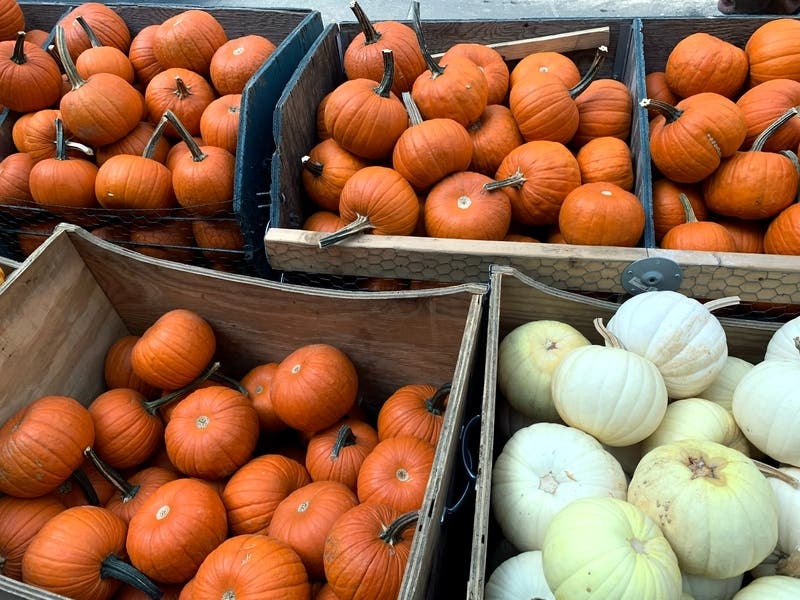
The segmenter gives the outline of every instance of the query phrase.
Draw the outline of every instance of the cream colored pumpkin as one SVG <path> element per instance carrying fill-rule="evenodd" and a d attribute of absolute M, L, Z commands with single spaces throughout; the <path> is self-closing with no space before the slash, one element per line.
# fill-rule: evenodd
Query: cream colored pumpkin
<path fill-rule="evenodd" d="M 569 324 L 551 320 L 536 320 L 519 326 L 506 335 L 499 345 L 497 363 L 497 379 L 498 389 L 511 406 L 525 415 L 538 421 L 559 422 L 560 420 L 551 400 L 551 383 L 552 373 L 560 362 L 572 349 L 590 344 L 589 340 Z"/>
<path fill-rule="evenodd" d="M 681 576 L 675 554 L 655 522 L 642 511 L 625 501 L 607 497 L 576 500 L 556 515 L 546 533 L 542 553 L 543 568 L 547 581 L 557 600 L 679 600 L 681 596 Z"/>
<path fill-rule="evenodd" d="M 739 431 L 733 416 L 721 406 L 711 401 L 700 398 L 689 398 L 675 401 L 669 404 L 663 419 L 654 433 L 642 442 L 642 450 L 644 454 L 657 446 L 685 439 L 700 439 L 713 441 L 728 446 L 736 440 Z"/>
<path fill-rule="evenodd" d="M 733 600 L 797 600 L 800 596 L 800 579 L 784 576 L 777 576 L 771 576 L 761 577 L 755 580 L 746 586 L 733 597 Z"/>
<path fill-rule="evenodd" d="M 508 559 L 502 563 L 492 572 L 485 586 L 484 595 L 485 600 L 555 600 L 555 596 L 549 588 L 543 573 L 541 551 L 536 550 L 521 553 Z"/>
<path fill-rule="evenodd" d="M 588 433 L 604 444 L 612 446 L 630 446 L 642 441 L 656 430 L 666 411 L 668 399 L 665 384 L 657 368 L 649 359 L 617 346 L 617 342 L 596 319 L 595 325 L 606 338 L 607 346 L 591 345 L 575 349 L 564 358 L 553 373 L 552 386 L 553 403 L 564 422 Z"/>
<path fill-rule="evenodd" d="M 746 437 L 757 449 L 779 462 L 800 467 L 800 361 L 770 359 L 755 365 L 741 380 L 734 393 L 732 407 L 735 420 Z"/>
<path fill-rule="evenodd" d="M 559 424 L 537 423 L 516 432 L 504 446 L 493 467 L 491 501 L 493 513 L 505 537 L 519 551 L 541 549 L 546 529 L 552 519 L 563 507 L 580 498 L 592 496 L 608 496 L 625 499 L 627 482 L 621 466 L 596 440 L 582 431 Z"/>
<path fill-rule="evenodd" d="M 632 297 L 622 303 L 608 323 L 608 328 L 620 341 L 625 348 L 649 359 L 657 366 L 663 377 L 670 398 L 677 399 L 696 396 L 711 384 L 723 368 L 728 352 L 725 331 L 710 310 L 739 302 L 737 298 L 726 298 L 703 304 L 678 292 L 665 290 L 645 292 Z"/>
<path fill-rule="evenodd" d="M 773 360 L 777 359 L 796 360 L 800 358 L 800 354 L 795 343 L 795 338 L 800 337 L 800 316 L 792 319 L 783 324 L 774 332 L 769 341 L 765 353 L 765 360 Z"/>
<path fill-rule="evenodd" d="M 775 494 L 778 504 L 778 540 L 776 549 L 784 555 L 789 555 L 793 553 L 800 553 L 800 489 L 783 480 L 773 477 L 767 478 Z M 795 479 L 800 481 L 800 469 L 793 467 L 780 467 L 779 471 Z"/>
<path fill-rule="evenodd" d="M 753 368 L 754 364 L 737 357 L 728 356 L 722 369 L 710 386 L 701 392 L 698 396 L 716 403 L 726 409 L 727 411 L 732 412 L 732 402 L 734 391 L 742 377 L 751 369 Z"/>
<path fill-rule="evenodd" d="M 682 574 L 683 591 L 691 595 L 696 600 L 731 600 L 741 587 L 743 579 L 743 573 L 730 578 L 720 579 L 715 579 L 694 575 Z"/>
<path fill-rule="evenodd" d="M 678 557 L 682 572 L 720 579 L 739 575 L 759 564 L 774 548 L 777 541 L 778 515 L 777 501 L 770 485 L 751 460 L 740 452 L 714 442 L 699 440 L 684 440 L 656 447 L 643 456 L 630 482 L 628 493 L 629 501 L 640 508 L 658 523 Z"/>

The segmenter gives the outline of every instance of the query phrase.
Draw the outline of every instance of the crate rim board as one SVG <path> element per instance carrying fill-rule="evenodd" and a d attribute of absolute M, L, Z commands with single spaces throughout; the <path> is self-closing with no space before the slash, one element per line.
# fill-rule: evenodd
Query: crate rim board
<path fill-rule="evenodd" d="M 321 12 L 307 8 L 238 6 L 234 3 L 172 2 L 149 2 L 145 4 L 123 1 L 111 1 L 103 4 L 122 13 L 133 32 L 143 26 L 160 22 L 161 18 L 192 9 L 204 10 L 222 19 L 230 39 L 246 34 L 265 34 L 276 44 L 275 50 L 247 82 L 242 93 L 240 125 L 234 169 L 234 182 L 230 220 L 236 222 L 244 238 L 244 248 L 230 255 L 244 262 L 263 278 L 271 274 L 264 251 L 263 234 L 268 221 L 269 167 L 274 147 L 271 127 L 275 104 L 297 64 L 323 30 Z M 46 15 L 54 23 L 80 3 L 59 1 L 21 2 L 28 21 L 36 24 L 36 15 Z M 112 218 L 115 213 L 98 209 L 94 215 Z M 121 219 L 131 222 L 131 217 L 120 215 Z M 6 118 L 0 113 L 0 127 Z"/>
<path fill-rule="evenodd" d="M 299 141 L 300 134 L 294 132 L 288 140 L 282 129 L 282 118 L 290 122 L 309 92 L 320 96 L 334 85 L 336 78 L 330 71 L 341 70 L 342 48 L 347 39 L 341 32 L 358 30 L 355 24 L 341 24 L 339 28 L 338 49 L 329 38 L 337 34 L 337 28 L 328 27 L 300 65 L 277 105 L 275 116 L 275 136 L 277 147 L 272 166 L 272 206 L 270 223 L 264 241 L 269 262 L 276 270 L 391 277 L 396 276 L 394 264 L 378 269 L 375 264 L 366 267 L 362 260 L 370 243 L 360 246 L 360 257 L 346 254 L 353 247 L 349 242 L 342 244 L 342 255 L 330 259 L 319 253 L 312 253 L 288 232 L 278 241 L 274 230 L 299 230 L 301 219 L 298 206 L 302 203 L 299 179 L 299 168 L 291 161 L 298 148 L 305 145 L 304 154 L 312 143 L 310 133 L 303 134 L 310 138 Z M 595 26 L 609 29 L 609 46 L 614 59 L 608 58 L 607 73 L 625 83 L 635 99 L 644 88 L 644 73 L 641 69 L 641 28 L 639 19 L 619 17 L 590 19 L 567 19 L 549 18 L 495 22 L 467 20 L 455 21 L 423 21 L 423 28 L 430 31 L 429 44 L 433 50 L 437 50 L 436 44 L 447 45 L 457 40 L 491 43 L 506 36 L 516 35 L 528 38 L 560 32 L 591 31 Z M 646 111 L 637 105 L 632 112 L 630 143 L 635 163 L 637 195 L 648 213 L 652 204 L 650 196 L 650 159 L 645 150 L 647 137 Z M 460 241 L 399 235 L 392 240 L 398 250 L 412 255 L 429 240 L 443 246 Z M 462 274 L 449 273 L 448 257 L 438 258 L 434 255 L 419 256 L 421 262 L 443 280 L 460 280 Z M 466 254 L 480 254 L 491 242 L 471 241 Z M 488 277 L 488 264 L 470 279 L 479 280 Z M 323 90 L 309 88 L 312 77 L 317 73 Z M 592 38 L 591 44 L 573 46 L 586 53 L 595 47 L 596 39 Z M 651 223 L 645 230 L 642 238 L 647 241 L 654 235 Z M 464 39 L 471 32 L 474 39 Z M 378 237 L 367 234 L 360 238 Z M 438 33 L 445 39 L 436 39 Z M 328 67 L 324 75 L 319 72 Z"/>
<path fill-rule="evenodd" d="M 63 393 L 87 403 L 102 389 L 102 358 L 111 341 L 129 333 L 139 333 L 167 309 L 181 307 L 199 311 L 215 328 L 223 369 L 225 354 L 245 348 L 254 355 L 240 370 L 265 362 L 271 353 L 283 355 L 307 339 L 319 339 L 336 331 L 338 338 L 328 340 L 355 353 L 351 357 L 365 380 L 386 372 L 385 390 L 372 393 L 372 398 L 388 398 L 388 389 L 401 379 L 452 378 L 453 387 L 411 551 L 409 565 L 400 598 L 422 598 L 430 575 L 429 557 L 438 541 L 448 486 L 455 470 L 459 428 L 466 411 L 468 388 L 472 374 L 488 288 L 485 284 L 464 284 L 443 288 L 397 292 L 363 292 L 324 290 L 231 274 L 147 257 L 98 239 L 75 225 L 60 224 L 53 235 L 14 271 L 0 293 L 0 366 L 15 371 L 17 380 L 6 380 L 0 387 L 2 421 L 20 405 L 46 393 Z M 62 598 L 30 589 L 0 576 L 0 591 L 20 598 Z M 44 360 L 43 347 L 60 346 L 52 352 L 67 352 L 70 360 L 51 365 L 46 372 L 26 358 L 32 353 Z M 73 373 L 72 379 L 56 386 L 55 379 L 61 372 Z M 273 316 L 283 315 L 286 322 L 278 323 Z M 324 323 L 322 311 L 332 312 Z M 406 349 L 413 345 L 419 356 Z"/>
<path fill-rule="evenodd" d="M 490 277 L 491 291 L 487 311 L 487 340 L 484 371 L 484 387 L 481 406 L 481 430 L 478 455 L 475 508 L 469 577 L 466 596 L 470 600 L 481 600 L 484 596 L 484 588 L 490 574 L 486 572 L 490 532 L 491 496 L 491 481 L 494 456 L 496 403 L 498 394 L 496 388 L 498 345 L 505 333 L 516 326 L 537 318 L 562 320 L 575 326 L 596 345 L 603 341 L 591 327 L 591 318 L 601 316 L 606 323 L 619 304 L 611 302 L 589 298 L 547 286 L 508 265 L 493 265 Z M 728 335 L 738 335 L 735 348 L 747 360 L 762 358 L 769 337 L 777 330 L 779 324 L 721 318 L 720 322 Z M 503 304 L 504 289 L 513 284 L 516 293 L 508 306 Z M 511 313 L 510 323 L 502 325 L 504 310 Z"/>

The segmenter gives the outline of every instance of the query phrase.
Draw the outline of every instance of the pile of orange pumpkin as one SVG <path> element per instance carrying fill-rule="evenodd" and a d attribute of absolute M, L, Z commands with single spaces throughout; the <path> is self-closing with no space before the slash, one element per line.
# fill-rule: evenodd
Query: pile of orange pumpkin
<path fill-rule="evenodd" d="M 156 256 L 181 260 L 181 256 L 165 255 L 162 249 L 146 249 L 144 244 L 241 250 L 244 241 L 236 221 L 218 217 L 232 214 L 233 181 L 242 92 L 247 81 L 275 49 L 275 45 L 260 34 L 229 39 L 221 23 L 209 12 L 192 8 L 132 34 L 123 18 L 111 7 L 95 2 L 80 3 L 55 25 L 52 45 L 48 31 L 25 31 L 25 16 L 16 0 L 0 0 L 0 105 L 12 110 L 14 152 L 0 161 L 0 202 L 11 215 L 50 214 L 49 220 L 23 224 L 20 246 L 27 255 L 43 238 L 34 234 L 49 231 L 58 221 L 72 220 L 115 242 L 131 243 Z M 125 214 L 122 225 L 100 228 L 100 208 Z M 184 209 L 189 218 L 157 221 L 172 209 Z M 158 126 L 169 110 L 183 127 L 170 123 Z"/>
<path fill-rule="evenodd" d="M 393 392 L 370 420 L 358 401 L 358 372 L 346 354 L 333 345 L 318 343 L 300 346 L 278 362 L 256 365 L 237 382 L 219 374 L 214 329 L 196 312 L 176 308 L 165 313 L 140 336 L 126 335 L 109 347 L 103 367 L 107 390 L 88 402 L 53 394 L 30 401 L 0 428 L 0 574 L 79 600 L 118 598 L 182 598 L 204 597 L 311 598 L 396 598 L 407 562 L 417 517 L 427 485 L 449 395 L 449 385 L 408 384 Z"/>
<path fill-rule="evenodd" d="M 324 97 L 318 109 L 318 142 L 303 159 L 302 184 L 315 209 L 304 222 L 303 229 L 332 233 L 321 238 L 323 248 L 357 232 L 480 240 L 555 241 L 589 245 L 634 246 L 641 240 L 646 217 L 640 200 L 631 192 L 634 181 L 629 136 L 632 112 L 632 97 L 626 85 L 611 78 L 594 78 L 607 49 L 599 48 L 595 62 L 582 77 L 574 61 L 558 52 L 534 52 L 510 68 L 496 49 L 477 43 L 456 43 L 438 61 L 428 53 L 416 2 L 414 28 L 394 20 L 373 24 L 356 2 L 351 5 L 363 31 L 349 43 L 342 61 L 347 79 Z"/>
<path fill-rule="evenodd" d="M 773 19 L 756 28 L 742 48 L 708 33 L 695 33 L 682 38 L 669 53 L 664 70 L 647 74 L 647 99 L 643 102 L 651 112 L 650 147 L 653 162 L 660 176 L 653 182 L 653 215 L 657 242 L 666 249 L 740 252 L 800 255 L 800 207 L 797 203 L 799 174 L 796 154 L 800 145 L 800 124 L 795 107 L 800 106 L 800 24 L 796 19 Z"/>

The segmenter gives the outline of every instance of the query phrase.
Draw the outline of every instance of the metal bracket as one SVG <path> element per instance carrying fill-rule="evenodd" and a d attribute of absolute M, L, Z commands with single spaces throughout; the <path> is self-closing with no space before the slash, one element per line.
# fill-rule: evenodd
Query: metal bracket
<path fill-rule="evenodd" d="M 622 271 L 621 284 L 626 291 L 633 295 L 648 291 L 661 291 L 666 290 L 677 291 L 682 281 L 682 274 L 680 266 L 670 259 L 659 257 L 649 257 L 635 261 Z"/>

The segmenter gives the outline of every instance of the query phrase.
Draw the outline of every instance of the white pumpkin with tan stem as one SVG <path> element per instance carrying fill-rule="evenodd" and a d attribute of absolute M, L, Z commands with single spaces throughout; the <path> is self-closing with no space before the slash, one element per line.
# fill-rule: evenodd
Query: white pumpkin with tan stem
<path fill-rule="evenodd" d="M 555 600 L 555 597 L 550 589 L 544 576 L 542 565 L 541 550 L 522 552 L 506 560 L 495 569 L 490 576 L 485 586 L 484 595 L 484 600 Z"/>
<path fill-rule="evenodd" d="M 798 600 L 800 597 L 800 579 L 786 576 L 769 576 L 756 579 L 741 590 L 734 596 L 733 600 Z"/>
<path fill-rule="evenodd" d="M 552 396 L 556 410 L 565 423 L 589 433 L 602 443 L 611 446 L 630 446 L 636 444 L 652 434 L 656 430 L 666 411 L 668 399 L 665 384 L 656 366 L 649 360 L 620 346 L 619 341 L 604 328 L 601 319 L 595 319 L 595 326 L 607 342 L 605 346 L 593 345 L 576 348 L 564 358 L 553 373 Z"/>
<path fill-rule="evenodd" d="M 537 550 L 541 548 L 546 529 L 554 515 L 571 502 L 587 496 L 608 496 L 625 499 L 627 480 L 619 463 L 594 439 L 582 431 L 559 424 L 537 423 L 516 432 L 506 444 L 495 462 L 492 473 L 491 507 L 504 536 L 518 551 Z"/>
<path fill-rule="evenodd" d="M 788 360 L 798 359 L 799 355 L 794 339 L 800 336 L 800 317 L 795 317 L 780 326 L 772 335 L 765 351 L 765 360 L 783 359 Z"/>
<path fill-rule="evenodd" d="M 685 440 L 656 447 L 643 456 L 629 484 L 628 500 L 653 518 L 659 525 L 675 552 L 684 573 L 722 579 L 736 576 L 756 566 L 774 550 L 778 537 L 778 509 L 777 500 L 768 482 L 753 462 L 742 453 L 714 442 L 699 440 Z"/>
<path fill-rule="evenodd" d="M 641 510 L 625 501 L 613 498 L 587 498 L 573 502 L 556 515 L 546 533 L 542 553 L 543 569 L 549 586 L 557 600 L 681 600 L 681 575 L 675 554 L 655 522 Z"/>
<path fill-rule="evenodd" d="M 794 466 L 800 466 L 800 358 L 794 360 L 768 359 L 756 365 L 740 381 L 734 393 L 732 408 L 735 420 L 746 437 L 757 449 L 779 462 Z"/>
<path fill-rule="evenodd" d="M 497 382 L 500 392 L 512 407 L 526 416 L 538 421 L 560 422 L 551 398 L 551 383 L 552 373 L 565 355 L 575 348 L 591 344 L 589 340 L 569 324 L 551 320 L 536 320 L 519 326 L 505 336 L 498 347 L 497 370 Z"/>
<path fill-rule="evenodd" d="M 620 341 L 625 348 L 652 361 L 662 374 L 670 398 L 678 399 L 696 396 L 711 384 L 723 368 L 728 352 L 725 332 L 718 320 L 710 311 L 738 303 L 739 297 L 724 298 L 703 304 L 678 292 L 665 290 L 645 292 L 632 297 L 621 304 L 609 321 L 607 327 Z"/>

